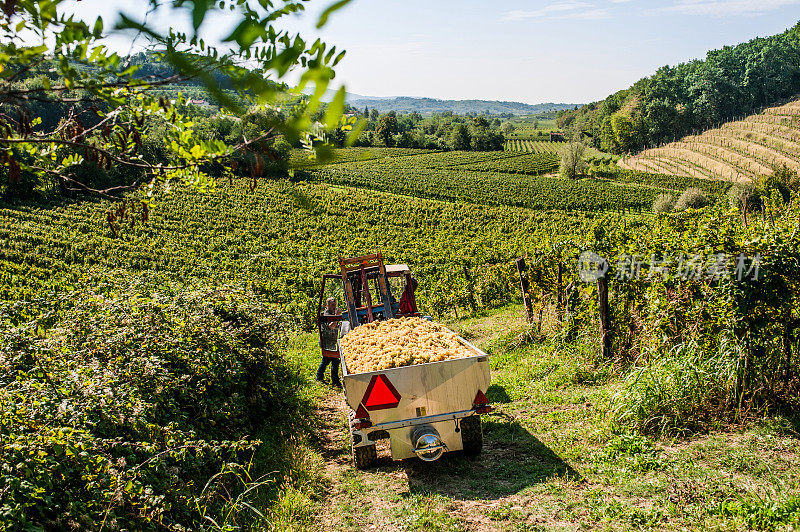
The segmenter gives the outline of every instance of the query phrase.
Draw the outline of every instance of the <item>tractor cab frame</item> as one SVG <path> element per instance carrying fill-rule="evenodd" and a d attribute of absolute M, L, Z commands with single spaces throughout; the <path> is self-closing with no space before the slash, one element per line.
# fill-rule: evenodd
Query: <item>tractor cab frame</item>
<path fill-rule="evenodd" d="M 406 264 L 385 265 L 382 254 L 378 253 L 350 258 L 339 257 L 340 273 L 323 274 L 317 309 L 317 322 L 321 340 L 323 328 L 333 322 L 347 322 L 350 330 L 365 323 L 407 316 L 419 316 L 413 289 L 411 271 Z M 340 314 L 325 314 L 325 302 L 326 286 L 329 282 L 338 284 L 344 295 L 345 308 Z M 411 312 L 403 313 L 400 309 L 400 301 L 395 297 L 392 284 L 404 292 L 409 291 L 406 295 L 410 304 Z M 338 357 L 338 351 L 329 351 L 324 349 L 320 340 L 320 346 L 323 356 Z"/>

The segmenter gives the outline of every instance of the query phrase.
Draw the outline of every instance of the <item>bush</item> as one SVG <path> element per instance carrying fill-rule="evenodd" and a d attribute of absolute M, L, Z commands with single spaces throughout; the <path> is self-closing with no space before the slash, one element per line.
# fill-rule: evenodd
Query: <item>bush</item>
<path fill-rule="evenodd" d="M 297 411 L 296 380 L 277 353 L 288 333 L 286 318 L 262 304 L 253 293 L 228 289 L 176 291 L 164 286 L 117 280 L 100 291 L 90 283 L 64 301 L 75 301 L 45 334 L 40 323 L 0 327 L 0 487 L 2 520 L 27 530 L 97 529 L 102 522 L 108 529 L 155 530 L 199 529 L 208 525 L 207 518 L 225 518 L 228 524 L 255 521 L 256 516 L 222 515 L 241 503 L 242 483 L 250 483 L 257 472 L 249 468 L 265 422 L 278 432 L 286 429 L 288 417 Z M 274 470 L 280 451 L 273 442 L 266 471 Z"/>
<path fill-rule="evenodd" d="M 696 209 L 701 208 L 709 204 L 710 202 L 708 198 L 703 191 L 697 188 L 688 188 L 680 197 L 675 204 L 674 209 L 677 211 L 684 211 L 689 208 Z"/>
<path fill-rule="evenodd" d="M 788 201 L 790 192 L 796 192 L 800 191 L 800 173 L 791 169 L 785 165 L 774 168 L 773 174 L 770 176 L 764 176 L 764 180 L 768 183 L 772 184 L 773 187 L 778 188 L 781 193 L 784 197 L 785 201 Z"/>
<path fill-rule="evenodd" d="M 676 202 L 675 197 L 671 194 L 665 193 L 667 194 L 659 194 L 655 199 L 653 203 L 653 211 L 656 213 L 667 213 L 672 211 L 675 207 Z"/>
<path fill-rule="evenodd" d="M 773 174 L 760 176 L 757 181 L 757 189 L 765 198 L 769 198 L 773 197 L 773 193 L 777 193 L 782 199 L 784 203 L 789 203 L 792 192 L 797 192 L 800 187 L 800 176 L 795 172 L 784 165 L 780 167 L 775 167 Z"/>
<path fill-rule="evenodd" d="M 749 212 L 760 210 L 762 205 L 762 200 L 761 193 L 752 183 L 734 185 L 728 190 L 727 195 L 730 207 L 741 210 L 745 209 Z"/>
<path fill-rule="evenodd" d="M 586 147 L 578 138 L 570 142 L 566 143 L 562 149 L 562 157 L 559 169 L 559 173 L 563 178 L 574 179 L 581 175 L 585 174 L 588 168 L 585 157 Z"/>

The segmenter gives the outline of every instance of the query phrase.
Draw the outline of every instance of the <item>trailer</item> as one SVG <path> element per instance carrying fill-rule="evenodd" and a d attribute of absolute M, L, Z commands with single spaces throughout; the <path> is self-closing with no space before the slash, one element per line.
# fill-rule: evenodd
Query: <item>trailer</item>
<path fill-rule="evenodd" d="M 400 460 L 417 457 L 424 461 L 437 461 L 445 452 L 460 451 L 469 455 L 478 455 L 482 448 L 482 432 L 480 415 L 492 410 L 485 393 L 490 385 L 488 355 L 461 337 L 457 340 L 473 355 L 468 357 L 393 368 L 373 372 L 351 373 L 348 368 L 348 353 L 339 346 L 335 353 L 325 349 L 322 340 L 323 327 L 340 322 L 343 334 L 365 323 L 404 316 L 420 316 L 413 293 L 414 281 L 407 265 L 384 265 L 382 254 L 376 254 L 339 260 L 341 273 L 323 275 L 318 311 L 318 317 L 323 355 L 340 357 L 342 364 L 344 396 L 350 409 L 349 424 L 354 465 L 360 469 L 369 468 L 377 459 L 377 441 L 388 438 L 392 460 Z M 337 315 L 322 311 L 327 281 L 336 281 L 346 302 L 346 309 Z M 401 291 L 403 295 L 399 302 L 394 295 Z"/>

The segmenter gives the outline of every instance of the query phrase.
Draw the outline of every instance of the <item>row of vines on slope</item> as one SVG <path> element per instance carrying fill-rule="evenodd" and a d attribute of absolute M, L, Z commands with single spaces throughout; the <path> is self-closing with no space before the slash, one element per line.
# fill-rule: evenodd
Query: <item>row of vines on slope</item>
<path fill-rule="evenodd" d="M 579 271 L 591 271 L 578 258 L 588 251 L 607 260 L 612 354 L 620 365 L 632 367 L 627 380 L 614 399 L 613 412 L 615 421 L 649 432 L 673 434 L 705 429 L 717 422 L 733 422 L 765 408 L 784 406 L 796 411 L 800 380 L 800 199 L 795 195 L 789 205 L 778 194 L 764 201 L 765 215 L 743 224 L 739 213 L 720 206 L 623 224 L 599 218 L 583 240 L 568 240 L 529 250 L 534 299 L 538 309 L 557 301 L 558 264 L 564 273 L 562 287 L 570 287 L 562 294 L 561 333 L 569 338 L 585 323 L 598 323 L 598 288 L 592 276 L 581 282 Z"/>
<path fill-rule="evenodd" d="M 419 299 L 428 311 L 439 315 L 472 307 L 503 304 L 516 294 L 512 260 L 526 246 L 555 237 L 581 233 L 594 215 L 546 214 L 516 208 L 454 204 L 351 190 L 342 191 L 323 185 L 291 185 L 285 182 L 260 184 L 255 190 L 236 184 L 205 193 L 189 191 L 159 197 L 144 224 L 137 219 L 132 227 L 122 228 L 118 237 L 109 228 L 105 213 L 109 205 L 102 202 L 44 206 L 21 205 L 0 207 L 0 238 L 5 244 L 0 250 L 0 301 L 35 301 L 47 295 L 73 289 L 92 267 L 121 269 L 133 272 L 159 271 L 178 279 L 205 279 L 211 282 L 235 282 L 247 286 L 310 324 L 321 271 L 331 271 L 338 255 L 356 255 L 381 248 L 388 259 L 412 264 L 421 281 Z"/>

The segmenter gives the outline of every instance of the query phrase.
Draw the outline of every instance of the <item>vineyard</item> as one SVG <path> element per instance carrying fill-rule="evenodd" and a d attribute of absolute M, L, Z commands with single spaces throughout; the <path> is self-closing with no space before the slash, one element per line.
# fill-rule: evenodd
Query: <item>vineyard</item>
<path fill-rule="evenodd" d="M 796 101 L 784 105 L 765 109 L 762 113 L 749 116 L 739 120 L 726 123 L 697 135 L 691 135 L 663 146 L 646 150 L 632 157 L 626 158 L 619 164 L 624 168 L 653 173 L 662 173 L 699 178 L 724 180 L 732 182 L 745 182 L 766 174 L 771 174 L 774 168 L 785 166 L 792 170 L 800 170 L 800 106 Z"/>
<path fill-rule="evenodd" d="M 561 157 L 557 153 L 467 152 L 438 152 L 407 156 L 397 156 L 343 163 L 337 163 L 308 170 L 307 177 L 311 181 L 383 191 L 410 196 L 447 201 L 458 201 L 486 205 L 501 205 L 547 211 L 587 212 L 608 211 L 637 211 L 649 210 L 655 197 L 660 193 L 681 191 L 691 185 L 709 189 L 708 183 L 702 180 L 651 175 L 638 172 L 605 172 L 602 179 L 586 178 L 570 180 L 544 174 L 557 169 Z M 724 192 L 723 187 L 715 187 L 714 193 Z"/>
<path fill-rule="evenodd" d="M 300 494 L 281 492 L 317 465 L 279 454 L 286 434 L 311 434 L 297 419 L 315 418 L 297 391 L 307 389 L 294 358 L 282 356 L 287 336 L 313 327 L 321 272 L 331 272 L 338 257 L 380 248 L 390 262 L 409 263 L 420 281 L 417 297 L 420 307 L 440 320 L 474 316 L 507 305 L 520 297 L 515 257 L 528 253 L 540 322 L 553 337 L 532 357 L 521 350 L 521 368 L 502 366 L 524 336 L 509 337 L 501 352 L 497 380 L 514 400 L 503 408 L 521 408 L 536 380 L 529 362 L 556 355 L 574 375 L 556 383 L 547 397 L 560 396 L 565 382 L 582 387 L 586 368 L 598 363 L 593 356 L 566 364 L 574 349 L 594 350 L 595 312 L 593 285 L 570 283 L 569 318 L 558 331 L 552 312 L 555 263 L 567 264 L 565 284 L 575 276 L 577 252 L 588 244 L 612 257 L 630 250 L 689 252 L 695 247 L 734 252 L 760 230 L 754 221 L 747 232 L 724 205 L 671 218 L 602 212 L 647 209 L 655 194 L 698 187 L 719 199 L 729 186 L 724 182 L 620 170 L 601 164 L 598 177 L 573 180 L 514 172 L 548 155 L 501 152 L 425 152 L 343 150 L 333 163 L 299 169 L 293 180 L 220 181 L 206 191 L 183 187 L 156 194 L 147 210 L 135 194 L 122 203 L 83 200 L 0 205 L 0 325 L 5 327 L 0 362 L 25 372 L 24 380 L 2 380 L 5 392 L 4 419 L 16 447 L 10 458 L 35 474 L 34 486 L 54 484 L 59 489 L 51 511 L 33 488 L 12 491 L 12 502 L 36 500 L 35 511 L 5 510 L 57 529 L 79 515 L 98 522 L 107 514 L 140 530 L 155 522 L 198 523 L 197 501 L 207 511 L 227 513 L 232 503 L 221 494 L 253 473 L 246 464 L 255 459 L 276 488 L 263 497 L 281 502 Z M 666 282 L 645 290 L 638 284 L 612 284 L 613 301 L 630 301 L 615 308 L 615 337 L 621 357 L 643 352 L 654 339 L 640 331 L 653 326 L 677 343 L 685 332 L 666 309 L 677 308 L 702 325 L 707 318 L 692 315 L 692 299 L 674 300 L 673 286 Z M 626 408 L 626 426 L 643 426 L 655 407 L 641 405 L 650 396 L 636 383 L 624 388 L 645 398 L 606 395 L 621 382 L 617 377 L 596 400 Z M 485 432 L 490 446 L 504 443 L 505 418 L 497 417 Z M 287 522 L 308 518 L 319 506 L 306 497 L 302 510 L 290 507 Z M 111 417 L 94 410 L 96 399 L 82 389 L 104 390 Z M 50 481 L 50 470 L 62 467 L 58 452 L 69 452 L 68 478 Z M 315 340 L 301 360 L 307 374 L 319 355 Z M 570 457 L 559 436 L 542 430 L 560 455 Z M 530 472 L 512 458 L 488 455 L 505 466 Z M 752 358 L 759 379 L 765 379 L 767 358 Z M 92 476 L 89 493 L 71 491 L 87 484 L 76 476 L 85 471 Z M 704 288 L 706 297 L 728 297 L 712 283 Z M 208 491 L 175 481 L 176 475 L 210 487 Z M 37 356 L 51 365 L 46 373 L 36 373 Z M 61 415 L 64 393 L 77 405 Z M 787 233 L 794 214 L 776 220 Z M 36 423 L 30 427 L 13 424 L 18 416 Z M 268 523 L 242 509 L 240 518 Z M 703 384 L 716 393 L 719 381 L 709 378 Z M 86 374 L 80 387 L 72 377 L 78 369 Z M 676 425 L 683 410 L 665 412 Z M 636 324 L 625 319 L 629 307 L 637 314 Z M 117 225 L 109 225 L 108 212 L 115 212 Z M 270 429 L 253 433 L 264 419 Z M 715 316 L 710 302 L 700 312 Z M 678 293 L 698 286 L 677 285 Z M 592 479 L 591 465 L 582 465 Z"/>
<path fill-rule="evenodd" d="M 541 531 L 800 531 L 800 23 L 781 34 L 718 50 L 657 72 L 600 101 L 581 104 L 358 96 L 342 83 L 367 75 L 366 90 L 496 91 L 503 98 L 524 92 L 582 99 L 632 69 L 571 54 L 594 47 L 598 59 L 614 57 L 607 30 L 626 26 L 653 35 L 638 61 L 693 36 L 670 29 L 716 24 L 712 11 L 726 11 L 715 41 L 746 26 L 752 34 L 786 17 L 794 0 L 769 1 L 766 9 L 724 9 L 726 2 L 681 0 L 668 7 L 670 24 L 620 0 L 598 7 L 569 2 L 529 10 L 428 5 L 421 25 L 403 3 L 334 1 L 303 12 L 306 1 L 150 2 L 122 16 L 123 1 L 77 12 L 71 2 L 6 1 L 0 14 L 0 345 L 0 532 L 84 531 L 197 532 L 524 532 Z M 463 55 L 474 73 L 517 63 L 542 72 L 465 88 L 456 71 Z M 371 38 L 352 38 L 352 24 L 326 25 L 342 8 Z"/>
<path fill-rule="evenodd" d="M 247 286 L 308 324 L 311 318 L 320 272 L 330 270 L 338 254 L 353 255 L 380 248 L 392 260 L 412 262 L 424 282 L 419 297 L 432 312 L 443 313 L 467 309 L 477 301 L 482 305 L 500 305 L 516 292 L 511 259 L 531 243 L 583 233 L 594 215 L 541 214 L 518 208 L 454 204 L 349 190 L 335 190 L 325 185 L 295 185 L 272 183 L 259 185 L 253 192 L 247 185 L 222 185 L 208 194 L 182 190 L 158 198 L 146 224 L 138 220 L 115 237 L 105 218 L 109 204 L 90 202 L 48 206 L 20 205 L 0 209 L 0 299 L 35 301 L 43 296 L 71 291 L 90 270 L 121 270 L 131 272 L 159 272 L 175 279 L 202 279 L 210 283 L 232 283 Z M 472 292 L 466 291 L 466 275 L 474 280 Z"/>
<path fill-rule="evenodd" d="M 507 141 L 505 145 L 505 150 L 512 152 L 541 153 L 559 153 L 564 144 L 560 142 L 541 141 L 513 139 Z"/>
<path fill-rule="evenodd" d="M 527 174 L 538 162 L 536 154 L 510 155 L 505 152 L 440 152 L 412 154 L 405 150 L 350 150 L 341 150 L 338 162 L 308 171 L 312 183 L 262 182 L 252 191 L 249 185 L 220 183 L 210 192 L 182 190 L 157 196 L 145 222 L 142 207 L 131 197 L 125 225 L 112 230 L 107 221 L 108 203 L 94 201 L 8 205 L 0 209 L 0 301 L 31 300 L 72 289 L 91 268 L 165 272 L 177 279 L 200 278 L 213 282 L 246 284 L 304 320 L 309 320 L 319 272 L 328 268 L 338 254 L 357 254 L 369 249 L 383 249 L 389 258 L 416 262 L 416 269 L 431 282 L 422 287 L 421 297 L 433 312 L 468 309 L 474 297 L 484 305 L 502 303 L 516 291 L 509 261 L 532 243 L 581 236 L 590 221 L 604 211 L 648 210 L 656 194 L 698 186 L 718 197 L 725 192 L 724 184 L 690 178 L 619 171 L 599 179 L 568 180 Z M 481 280 L 474 285 L 475 294 L 463 293 L 468 277 Z M 382 194 L 343 187 L 355 187 L 394 193 Z"/>
<path fill-rule="evenodd" d="M 297 169 L 310 168 L 327 164 L 332 164 L 390 158 L 412 156 L 432 152 L 429 150 L 394 148 L 373 148 L 375 147 L 363 148 L 358 147 L 334 151 L 333 160 L 322 163 L 316 161 L 309 151 L 298 149 L 292 151 L 290 159 L 290 166 Z"/>

